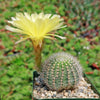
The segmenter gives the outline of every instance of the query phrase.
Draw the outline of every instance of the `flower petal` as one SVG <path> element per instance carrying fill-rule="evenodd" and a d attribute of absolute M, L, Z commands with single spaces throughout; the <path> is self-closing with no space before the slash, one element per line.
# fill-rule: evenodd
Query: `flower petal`
<path fill-rule="evenodd" d="M 24 41 L 30 37 L 25 37 L 27 38 L 22 38 L 18 41 L 14 44 L 17 44 Z"/>
<path fill-rule="evenodd" d="M 7 25 L 6 24 L 5 28 L 10 31 L 19 33 L 23 33 L 23 31 L 19 29 L 14 28 Z"/>
<path fill-rule="evenodd" d="M 66 39 L 66 37 L 64 37 L 57 35 L 53 35 L 61 39 Z"/>
<path fill-rule="evenodd" d="M 25 17 L 30 20 L 31 20 L 31 18 L 29 14 L 28 13 L 24 13 Z"/>
<path fill-rule="evenodd" d="M 52 34 L 47 34 L 50 36 L 55 36 L 61 39 L 66 39 L 66 37 L 63 37 L 58 35 Z"/>

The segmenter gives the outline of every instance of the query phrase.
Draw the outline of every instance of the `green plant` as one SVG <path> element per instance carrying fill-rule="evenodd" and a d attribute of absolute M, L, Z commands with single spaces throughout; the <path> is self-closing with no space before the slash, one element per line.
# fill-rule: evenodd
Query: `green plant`
<path fill-rule="evenodd" d="M 41 75 L 43 79 L 45 84 L 52 90 L 60 91 L 64 89 L 66 89 L 75 88 L 75 87 L 78 83 L 80 79 L 82 76 L 82 70 L 81 66 L 77 60 L 77 59 L 72 56 L 71 55 L 64 52 L 58 52 L 60 53 L 56 53 L 52 55 L 42 64 L 42 69 L 43 67 Z"/>

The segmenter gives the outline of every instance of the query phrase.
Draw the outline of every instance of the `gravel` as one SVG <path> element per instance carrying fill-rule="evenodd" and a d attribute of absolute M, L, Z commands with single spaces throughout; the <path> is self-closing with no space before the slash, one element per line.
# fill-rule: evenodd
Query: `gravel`
<path fill-rule="evenodd" d="M 84 78 L 81 79 L 79 83 L 74 90 L 64 90 L 61 92 L 57 93 L 56 91 L 52 91 L 47 88 L 46 85 L 45 86 L 41 78 L 39 77 L 37 78 L 35 78 L 35 82 L 34 86 L 33 95 L 35 98 L 40 99 L 53 98 L 51 99 L 56 98 L 99 98 L 98 94 L 94 93 L 94 92 L 91 88 L 91 84 L 87 83 Z"/>

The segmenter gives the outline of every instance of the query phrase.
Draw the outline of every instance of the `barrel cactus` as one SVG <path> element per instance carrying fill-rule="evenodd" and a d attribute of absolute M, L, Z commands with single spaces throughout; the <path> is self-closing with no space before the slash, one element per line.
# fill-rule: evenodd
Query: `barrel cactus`
<path fill-rule="evenodd" d="M 58 92 L 64 89 L 70 89 L 75 88 L 76 85 L 78 85 L 80 78 L 81 80 L 82 74 L 82 70 L 81 66 L 77 60 L 76 58 L 69 54 L 64 52 L 59 52 L 61 53 L 56 53 L 50 56 L 42 65 L 42 71 L 41 76 L 44 82 L 47 86 L 49 89 L 58 91 Z"/>

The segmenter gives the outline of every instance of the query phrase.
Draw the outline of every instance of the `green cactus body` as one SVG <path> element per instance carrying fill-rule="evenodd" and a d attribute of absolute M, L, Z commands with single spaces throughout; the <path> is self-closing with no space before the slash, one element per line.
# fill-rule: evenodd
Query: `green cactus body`
<path fill-rule="evenodd" d="M 60 91 L 64 89 L 68 89 L 75 88 L 76 85 L 78 85 L 79 81 L 82 76 L 82 69 L 79 63 L 76 58 L 75 58 L 69 54 L 62 52 L 60 53 L 56 53 L 51 56 L 42 64 L 42 69 L 43 67 L 42 71 L 41 76 L 43 79 L 45 84 L 52 90 Z"/>

